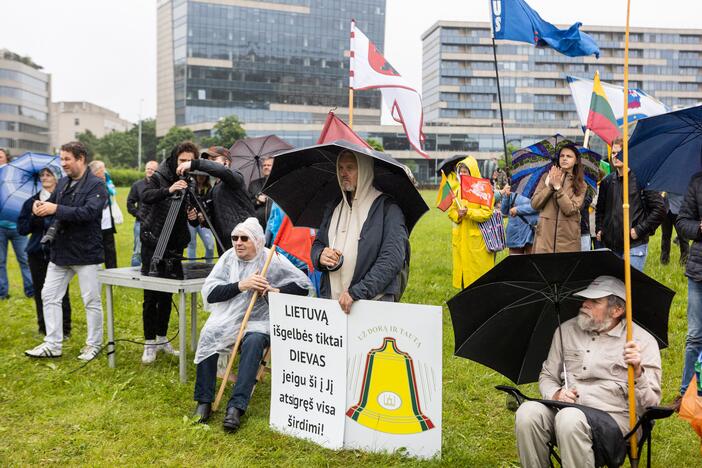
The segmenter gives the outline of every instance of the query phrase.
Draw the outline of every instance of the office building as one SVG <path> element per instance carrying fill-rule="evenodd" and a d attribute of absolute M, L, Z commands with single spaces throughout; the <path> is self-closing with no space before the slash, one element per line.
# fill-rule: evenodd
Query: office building
<path fill-rule="evenodd" d="M 130 129 L 133 124 L 119 116 L 116 112 L 89 102 L 79 101 L 77 102 L 56 102 L 51 104 L 51 145 L 55 149 L 68 142 L 76 139 L 78 134 L 89 131 L 99 138 L 114 131 L 124 132 Z"/>

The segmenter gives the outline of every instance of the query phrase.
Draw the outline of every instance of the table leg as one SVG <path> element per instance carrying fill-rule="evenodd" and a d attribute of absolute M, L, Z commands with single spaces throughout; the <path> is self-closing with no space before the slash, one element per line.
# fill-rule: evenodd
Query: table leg
<path fill-rule="evenodd" d="M 186 294 L 182 288 L 179 292 L 179 305 L 178 309 L 179 317 L 179 344 L 180 354 L 179 358 L 180 378 L 181 383 L 187 383 L 187 371 L 186 367 L 187 353 L 187 341 L 186 337 L 187 333 L 186 306 Z"/>
<path fill-rule="evenodd" d="M 107 343 L 108 365 L 110 368 L 114 368 L 116 364 L 115 359 L 116 348 L 114 342 L 114 319 L 113 306 L 112 285 L 106 285 L 106 291 L 107 325 L 108 345 Z"/>
<path fill-rule="evenodd" d="M 191 293 L 191 303 L 190 307 L 191 313 L 191 348 L 194 353 L 197 347 L 198 340 L 197 323 L 197 293 Z"/>

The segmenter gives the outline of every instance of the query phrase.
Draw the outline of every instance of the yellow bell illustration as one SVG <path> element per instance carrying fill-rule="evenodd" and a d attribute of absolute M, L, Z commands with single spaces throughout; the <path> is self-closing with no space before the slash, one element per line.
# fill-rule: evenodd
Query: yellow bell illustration
<path fill-rule="evenodd" d="M 346 415 L 360 424 L 376 431 L 394 434 L 408 434 L 419 433 L 435 427 L 429 418 L 422 413 L 418 395 L 417 386 L 412 357 L 398 348 L 395 338 L 385 337 L 382 345 L 378 348 L 370 350 L 367 356 L 359 400 L 357 404 L 347 410 Z"/>

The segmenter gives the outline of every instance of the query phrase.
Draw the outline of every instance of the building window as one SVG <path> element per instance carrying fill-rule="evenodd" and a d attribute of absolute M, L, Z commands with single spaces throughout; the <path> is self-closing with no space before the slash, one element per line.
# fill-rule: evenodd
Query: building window
<path fill-rule="evenodd" d="M 74 124 L 75 126 L 79 126 L 80 124 L 80 120 L 79 118 L 75 118 L 74 120 Z"/>

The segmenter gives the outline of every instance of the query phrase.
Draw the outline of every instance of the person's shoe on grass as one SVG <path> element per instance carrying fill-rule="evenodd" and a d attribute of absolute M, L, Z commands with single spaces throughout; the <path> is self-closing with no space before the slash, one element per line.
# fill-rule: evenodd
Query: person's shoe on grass
<path fill-rule="evenodd" d="M 47 342 L 44 342 L 29 350 L 25 350 L 25 355 L 35 358 L 56 358 L 61 357 L 62 353 L 61 348 L 53 347 Z"/>

